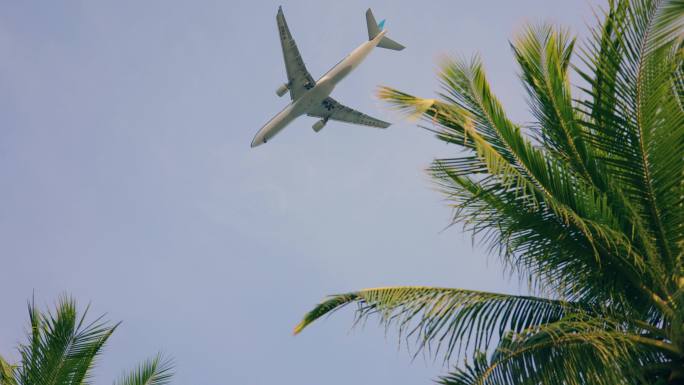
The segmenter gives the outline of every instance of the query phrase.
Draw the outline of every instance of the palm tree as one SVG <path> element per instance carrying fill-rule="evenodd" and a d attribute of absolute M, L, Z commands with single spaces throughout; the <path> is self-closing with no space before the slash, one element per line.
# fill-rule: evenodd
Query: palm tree
<path fill-rule="evenodd" d="M 530 282 L 530 296 L 430 287 L 396 287 L 368 289 L 329 297 L 313 309 L 294 330 L 296 334 L 319 317 L 356 302 L 358 321 L 376 314 L 386 326 L 394 326 L 418 348 L 447 359 L 466 358 L 466 363 L 438 380 L 443 384 L 684 384 L 684 0 L 624 0 L 610 3 L 581 51 L 579 64 L 570 64 L 576 41 L 565 30 L 547 25 L 528 27 L 511 43 L 535 122 L 524 126 L 511 121 L 490 88 L 480 59 L 444 61 L 439 75 L 444 89 L 438 100 L 419 98 L 391 88 L 380 88 L 380 97 L 402 112 L 421 116 L 438 139 L 462 149 L 455 158 L 435 160 L 428 170 L 454 206 L 454 219 L 490 244 L 508 268 Z M 569 83 L 570 69 L 575 71 L 582 82 L 574 90 Z"/>
<path fill-rule="evenodd" d="M 29 303 L 30 330 L 27 344 L 21 344 L 18 349 L 22 360 L 17 364 L 10 364 L 0 356 L 0 385 L 85 385 L 91 383 L 91 370 L 103 347 L 120 323 L 111 325 L 101 317 L 86 322 L 87 308 L 79 317 L 75 301 L 67 297 L 63 297 L 57 303 L 55 313 L 39 311 L 33 302 Z M 115 385 L 164 385 L 169 383 L 172 375 L 172 362 L 158 354 L 119 379 Z"/>

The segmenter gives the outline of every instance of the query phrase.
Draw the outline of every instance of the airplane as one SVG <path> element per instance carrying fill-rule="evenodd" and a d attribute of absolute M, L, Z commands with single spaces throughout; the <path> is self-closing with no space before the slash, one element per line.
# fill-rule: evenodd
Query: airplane
<path fill-rule="evenodd" d="M 392 50 L 403 50 L 404 46 L 388 38 L 384 29 L 385 20 L 377 23 L 370 8 L 366 12 L 366 17 L 369 40 L 359 46 L 315 82 L 306 68 L 295 42 L 290 32 L 281 7 L 279 7 L 276 19 L 278 27 L 287 75 L 287 83 L 282 84 L 275 92 L 280 98 L 289 91 L 292 102 L 264 125 L 256 134 L 251 144 L 252 148 L 265 143 L 273 137 L 296 118 L 304 114 L 320 119 L 312 127 L 315 132 L 319 132 L 326 124 L 330 120 L 381 128 L 387 128 L 390 123 L 377 119 L 343 105 L 329 96 L 337 84 L 362 62 L 376 46 Z"/>

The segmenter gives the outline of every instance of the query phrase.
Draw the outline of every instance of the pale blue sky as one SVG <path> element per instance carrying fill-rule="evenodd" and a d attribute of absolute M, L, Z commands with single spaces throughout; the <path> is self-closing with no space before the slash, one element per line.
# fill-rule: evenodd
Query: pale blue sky
<path fill-rule="evenodd" d="M 498 264 L 456 227 L 443 231 L 451 212 L 422 170 L 434 158 L 456 151 L 390 112 L 373 97 L 377 85 L 388 85 L 429 97 L 437 90 L 436 61 L 443 54 L 482 55 L 493 87 L 515 120 L 530 120 L 507 41 L 527 22 L 553 21 L 582 34 L 593 20 L 591 1 L 283 1 L 0 1 L 0 233 L 0 292 L 4 293 L 0 324 L 0 352 L 14 359 L 28 319 L 24 304 L 34 291 L 38 304 L 52 304 L 61 292 L 71 293 L 84 305 L 91 300 L 94 314 L 107 312 L 110 319 L 125 321 L 110 342 L 97 371 L 97 384 L 107 384 L 123 370 L 161 349 L 177 360 L 176 384 L 424 384 L 444 369 L 440 364 L 414 360 L 372 323 L 350 333 L 351 309 L 318 323 L 298 337 L 291 337 L 292 326 L 323 296 L 364 287 L 404 284 L 438 285 L 511 292 L 521 289 L 505 277 Z M 288 102 L 273 92 L 286 79 L 274 17 L 280 3 L 310 72 L 316 78 L 367 38 L 364 13 L 370 5 L 379 21 L 385 17 L 390 36 L 408 47 L 402 52 L 377 50 L 333 92 L 335 98 L 351 107 L 396 123 L 386 131 L 331 122 L 318 135 L 311 130 L 312 118 L 300 118 L 267 144 L 251 150 L 249 144 L 256 131 Z"/>

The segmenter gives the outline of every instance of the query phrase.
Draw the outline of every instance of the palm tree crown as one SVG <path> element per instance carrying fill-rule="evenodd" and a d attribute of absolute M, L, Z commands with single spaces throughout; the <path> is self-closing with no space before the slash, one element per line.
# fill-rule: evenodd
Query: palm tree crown
<path fill-rule="evenodd" d="M 610 1 L 603 19 L 580 49 L 567 31 L 547 25 L 528 27 L 511 43 L 535 122 L 524 127 L 511 121 L 490 88 L 480 59 L 444 61 L 440 75 L 443 87 L 438 99 L 424 99 L 384 86 L 379 96 L 401 111 L 422 117 L 438 139 L 466 150 L 454 158 L 436 160 L 428 170 L 455 207 L 453 219 L 487 240 L 508 267 L 530 279 L 532 292 L 553 294 L 551 299 L 454 289 L 423 287 L 376 288 L 330 297 L 313 309 L 295 329 L 296 333 L 324 314 L 357 302 L 359 319 L 377 313 L 387 325 L 396 325 L 402 333 L 414 337 L 418 347 L 442 353 L 447 360 L 461 354 L 471 360 L 439 380 L 445 384 L 603 384 L 684 383 L 684 0 Z M 569 79 L 571 68 L 580 76 L 581 84 L 573 91 Z M 580 62 L 571 64 L 574 51 L 579 51 Z"/>
<path fill-rule="evenodd" d="M 54 313 L 41 313 L 33 303 L 29 303 L 30 326 L 27 343 L 19 346 L 21 361 L 17 364 L 10 364 L 0 356 L 0 385 L 83 385 L 90 384 L 91 370 L 102 349 L 119 324 L 111 325 L 100 317 L 92 321 L 86 321 L 87 309 L 79 316 L 75 302 L 71 298 L 63 297 L 58 302 Z M 132 371 L 118 380 L 114 385 L 165 385 L 169 383 L 172 375 L 172 362 L 159 354 L 144 362 Z"/>

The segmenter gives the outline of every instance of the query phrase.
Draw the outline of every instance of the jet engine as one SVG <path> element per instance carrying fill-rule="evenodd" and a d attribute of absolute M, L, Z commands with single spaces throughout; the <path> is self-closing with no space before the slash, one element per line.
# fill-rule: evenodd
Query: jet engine
<path fill-rule="evenodd" d="M 326 119 L 322 119 L 318 121 L 312 126 L 312 127 L 315 132 L 319 132 L 325 125 L 327 122 L 327 120 Z"/>
<path fill-rule="evenodd" d="M 287 92 L 289 88 L 288 84 L 284 83 L 276 90 L 276 94 L 280 97 L 281 97 Z"/>

